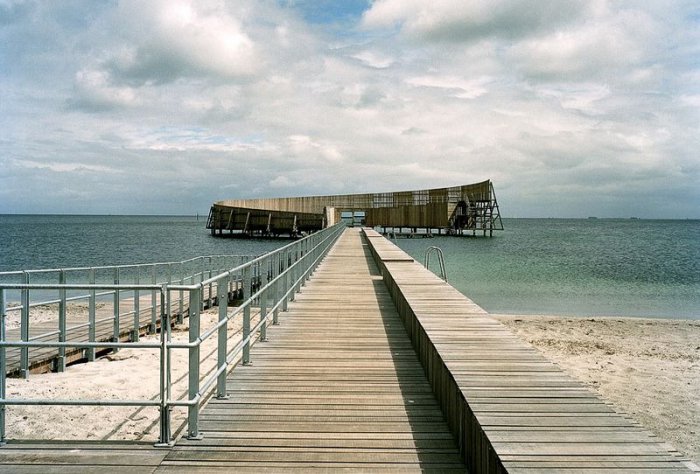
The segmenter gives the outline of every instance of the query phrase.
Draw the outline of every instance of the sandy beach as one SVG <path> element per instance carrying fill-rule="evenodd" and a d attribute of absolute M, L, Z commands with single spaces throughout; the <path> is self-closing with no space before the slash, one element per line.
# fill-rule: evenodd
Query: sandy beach
<path fill-rule="evenodd" d="M 592 388 L 613 405 L 617 411 L 627 414 L 657 436 L 697 463 L 700 459 L 700 320 L 684 320 L 607 317 L 584 318 L 523 315 L 493 315 L 570 374 Z"/>
<path fill-rule="evenodd" d="M 627 414 L 696 463 L 700 456 L 700 321 L 622 318 L 584 318 L 541 316 L 496 315 L 497 318 L 573 376 L 594 389 L 619 411 Z M 158 392 L 158 357 L 155 351 L 125 349 L 92 363 L 71 365 L 66 372 L 32 375 L 28 380 L 8 379 L 8 397 L 64 398 L 77 397 L 92 398 L 154 399 Z M 34 407 L 10 406 L 7 410 L 7 438 L 14 439 L 156 440 L 158 435 L 158 411 L 154 408 L 72 407 Z M 174 349 L 172 359 L 174 387 L 173 393 L 182 396 L 186 389 L 187 352 Z M 202 359 L 211 356 L 206 372 L 212 368 L 215 358 L 214 341 L 208 341 L 202 349 Z M 173 413 L 173 433 L 184 426 L 185 409 L 176 409 Z M 211 327 L 217 319 L 217 309 L 202 313 L 202 328 Z M 239 338 L 240 317 L 228 327 L 233 342 Z M 173 331 L 173 339 L 187 340 L 186 323 Z"/>

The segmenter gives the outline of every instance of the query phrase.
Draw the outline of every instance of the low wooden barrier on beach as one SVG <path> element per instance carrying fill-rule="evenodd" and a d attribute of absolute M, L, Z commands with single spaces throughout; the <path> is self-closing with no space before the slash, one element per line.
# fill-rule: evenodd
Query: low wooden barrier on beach
<path fill-rule="evenodd" d="M 567 375 L 530 345 L 521 340 L 469 299 L 419 264 L 388 240 L 372 230 L 364 230 L 371 250 L 452 432 L 470 472 L 518 473 L 523 472 L 683 472 L 698 471 L 696 466 L 659 441 L 628 417 L 618 413 L 595 393 Z"/>
<path fill-rule="evenodd" d="M 139 336 L 155 333 L 160 330 L 161 321 L 159 317 L 151 321 L 152 302 L 149 296 L 140 299 L 140 308 L 137 329 L 135 326 L 136 318 L 133 310 L 120 316 L 119 327 L 119 341 L 137 341 Z M 28 369 L 30 373 L 43 373 L 57 370 L 59 351 L 53 347 L 38 347 L 28 351 Z M 115 342 L 113 309 L 108 306 L 96 310 L 95 342 Z M 58 342 L 57 315 L 55 318 L 32 324 L 29 332 L 30 340 L 37 342 Z M 89 340 L 88 327 L 84 318 L 71 315 L 69 310 L 65 342 L 81 342 Z M 6 365 L 7 375 L 14 376 L 21 372 L 21 352 L 19 348 L 7 348 L 6 353 Z M 189 295 L 183 294 L 181 306 L 178 300 L 174 301 L 172 313 L 172 324 L 179 323 L 189 312 Z M 91 358 L 85 349 L 72 348 L 65 351 L 64 361 L 66 365 Z M 19 327 L 6 330 L 6 341 L 21 341 L 21 336 Z M 213 289 L 204 299 L 204 308 L 207 308 L 215 302 L 217 290 Z M 121 299 L 121 306 L 135 308 L 133 298 Z M 160 303 L 155 303 L 156 314 L 160 314 Z"/>

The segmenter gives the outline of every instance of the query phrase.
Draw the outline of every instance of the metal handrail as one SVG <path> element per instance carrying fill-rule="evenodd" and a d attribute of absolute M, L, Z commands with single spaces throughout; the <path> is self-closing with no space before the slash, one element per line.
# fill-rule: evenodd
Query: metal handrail
<path fill-rule="evenodd" d="M 221 272 L 212 277 L 213 270 L 203 271 L 197 274 L 198 283 L 193 275 L 188 285 L 185 278 L 160 284 L 75 284 L 65 283 L 65 271 L 60 272 L 61 283 L 0 283 L 0 445 L 5 443 L 5 409 L 7 405 L 98 405 L 121 406 L 160 406 L 160 435 L 156 446 L 168 446 L 172 444 L 170 424 L 170 409 L 176 406 L 186 406 L 188 410 L 188 439 L 201 439 L 198 424 L 199 407 L 211 388 L 216 384 L 217 397 L 226 397 L 226 375 L 240 357 L 243 364 L 250 363 L 250 349 L 257 333 L 261 341 L 266 340 L 266 331 L 268 323 L 277 324 L 279 311 L 286 311 L 288 303 L 300 289 L 343 230 L 344 224 L 338 224 Z M 65 370 L 65 351 L 69 348 L 80 348 L 92 351 L 98 348 L 160 348 L 160 392 L 158 400 L 75 400 L 7 398 L 5 381 L 7 372 L 6 350 L 9 346 L 21 349 L 21 360 L 25 358 L 28 367 L 28 349 L 39 347 L 53 347 L 58 349 L 57 370 Z M 6 341 L 7 290 L 20 290 L 23 294 L 23 306 L 22 323 L 28 320 L 29 290 L 59 290 L 58 341 L 38 341 L 29 339 L 28 326 L 22 329 L 19 341 Z M 160 294 L 159 305 L 153 299 L 153 311 L 159 306 L 161 330 L 160 343 L 142 343 L 135 337 L 129 342 L 119 342 L 119 317 L 125 314 L 120 311 L 118 301 L 119 291 L 134 292 L 134 310 L 127 313 L 135 316 L 134 326 L 138 324 L 138 291 L 148 291 Z M 66 341 L 66 291 L 85 290 L 89 291 L 92 332 L 89 341 Z M 94 302 L 98 290 L 108 290 L 115 295 L 114 316 L 116 337 L 110 342 L 94 341 Z M 175 400 L 171 396 L 170 350 L 187 349 L 189 354 L 187 399 Z M 170 339 L 172 292 L 179 293 L 180 319 L 183 315 L 183 293 L 188 292 L 189 343 L 174 343 Z M 214 334 L 218 334 L 216 370 L 200 382 L 200 345 Z M 200 335 L 200 313 L 203 307 L 206 288 L 211 301 L 214 283 L 219 307 L 219 323 Z M 227 346 L 227 323 L 242 313 L 243 329 L 240 340 L 231 350 Z M 238 291 L 240 283 L 244 301 L 229 314 L 228 309 L 230 290 Z M 251 310 L 254 304 L 258 308 L 256 325 L 251 328 Z"/>
<path fill-rule="evenodd" d="M 444 255 L 442 249 L 436 246 L 431 246 L 425 251 L 424 265 L 426 269 L 429 269 L 430 263 L 430 257 L 432 253 L 436 253 L 438 257 L 439 266 L 440 270 L 440 277 L 446 282 L 448 281 L 445 263 L 444 259 Z"/>
<path fill-rule="evenodd" d="M 187 264 L 198 260 L 218 258 L 238 257 L 240 255 L 220 254 L 214 254 L 212 255 L 198 256 L 179 261 L 169 261 L 155 262 L 136 264 L 111 265 L 103 266 L 77 267 L 70 267 L 43 269 L 18 270 L 12 271 L 4 271 L 0 272 L 0 277 L 5 276 L 17 275 L 20 276 L 25 273 L 35 274 L 48 273 L 56 273 L 62 271 L 76 271 L 99 270 L 112 270 L 117 268 L 121 269 L 140 268 L 159 266 Z"/>

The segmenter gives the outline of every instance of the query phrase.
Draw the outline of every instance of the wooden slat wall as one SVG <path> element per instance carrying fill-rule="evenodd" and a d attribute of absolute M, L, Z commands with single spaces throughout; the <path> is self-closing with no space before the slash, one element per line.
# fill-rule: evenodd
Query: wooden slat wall
<path fill-rule="evenodd" d="M 446 203 L 432 203 L 423 205 L 409 206 L 402 206 L 387 208 L 375 208 L 366 210 L 365 224 L 370 227 L 378 226 L 395 227 L 443 228 L 447 226 L 450 215 L 448 213 L 448 204 Z"/>
<path fill-rule="evenodd" d="M 374 226 L 427 228 L 449 228 L 451 215 L 460 201 L 473 202 L 492 200 L 492 187 L 490 179 L 479 183 L 452 187 L 410 191 L 341 195 L 229 200 L 220 201 L 213 204 L 207 226 L 211 231 L 236 230 L 266 230 L 267 217 L 272 214 L 272 227 L 281 233 L 295 230 L 293 224 L 296 215 L 298 230 L 313 230 L 321 228 L 328 223 L 324 218 L 326 209 L 334 208 L 335 221 L 339 221 L 341 211 L 365 211 L 365 225 Z M 250 214 L 251 218 L 242 217 Z"/>
<path fill-rule="evenodd" d="M 698 467 L 667 448 L 633 421 L 618 413 L 589 389 L 567 375 L 530 345 L 519 339 L 477 305 L 417 263 L 392 243 L 372 230 L 365 230 L 371 249 L 449 425 L 471 472 L 549 473 L 562 472 L 696 472 Z"/>
<path fill-rule="evenodd" d="M 241 199 L 217 201 L 216 205 L 224 207 L 244 208 L 317 214 L 322 214 L 325 207 L 330 206 L 345 210 L 364 210 L 381 207 L 409 206 L 432 203 L 452 202 L 454 204 L 459 201 L 489 200 L 491 196 L 491 184 L 490 179 L 482 182 L 452 187 L 410 191 L 340 195 L 293 197 L 279 198 Z"/>

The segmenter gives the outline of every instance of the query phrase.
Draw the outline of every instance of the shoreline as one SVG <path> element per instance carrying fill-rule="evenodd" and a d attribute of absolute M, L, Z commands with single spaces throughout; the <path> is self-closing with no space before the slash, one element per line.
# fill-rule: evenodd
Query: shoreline
<path fill-rule="evenodd" d="M 520 337 L 531 344 L 570 375 L 596 392 L 619 412 L 625 413 L 685 456 L 697 463 L 700 459 L 700 370 L 700 320 L 607 316 L 587 317 L 540 315 L 491 314 Z"/>
<path fill-rule="evenodd" d="M 668 314 L 654 314 L 640 315 L 618 314 L 601 314 L 597 313 L 587 314 L 565 314 L 561 312 L 556 312 L 534 311 L 529 313 L 525 311 L 497 311 L 499 310 L 490 311 L 484 308 L 484 310 L 492 316 L 498 319 L 502 318 L 506 320 L 512 318 L 520 319 L 525 318 L 568 318 L 576 320 L 583 319 L 602 319 L 606 320 L 613 319 L 621 319 L 626 321 L 636 319 L 658 321 L 683 321 L 700 323 L 700 313 L 689 316 L 671 316 Z"/>

